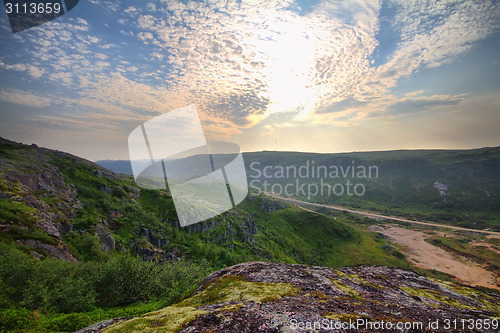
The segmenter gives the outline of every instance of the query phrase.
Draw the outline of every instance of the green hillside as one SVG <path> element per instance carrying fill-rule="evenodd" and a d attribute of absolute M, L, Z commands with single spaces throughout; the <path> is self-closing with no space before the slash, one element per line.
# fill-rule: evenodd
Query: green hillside
<path fill-rule="evenodd" d="M 274 192 L 283 196 L 289 196 L 316 203 L 334 204 L 374 211 L 389 215 L 397 215 L 412 219 L 426 220 L 470 228 L 500 230 L 500 147 L 466 150 L 406 150 L 325 154 L 297 152 L 278 152 L 270 151 L 243 153 L 251 192 L 257 193 L 261 191 Z M 97 163 L 116 172 L 131 174 L 130 161 L 107 161 L 97 161 Z M 323 183 L 336 187 L 336 191 L 320 190 Z M 358 183 L 358 195 L 353 191 Z M 363 167 L 367 171 L 365 176 L 361 171 Z M 310 192 L 306 189 L 311 184 Z M 301 168 L 304 172 L 299 176 Z M 284 188 L 289 184 L 288 191 Z"/>
<path fill-rule="evenodd" d="M 242 262 L 255 260 L 330 266 L 339 266 L 365 263 L 407 266 L 400 253 L 385 245 L 385 241 L 351 223 L 350 217 L 342 214 L 334 218 L 289 206 L 263 195 L 251 195 L 235 209 L 198 224 L 180 228 L 169 191 L 138 189 L 131 177 L 114 173 L 86 160 L 62 152 L 0 140 L 0 331 L 72 331 L 100 320 L 122 316 L 134 316 L 166 306 L 186 297 L 208 272 Z"/>
<path fill-rule="evenodd" d="M 427 220 L 470 228 L 500 230 L 500 147 L 468 150 L 426 150 L 346 153 L 340 154 L 321 154 L 290 152 L 267 152 L 245 153 L 248 179 L 254 192 L 263 191 L 267 181 L 267 191 L 312 202 L 339 205 L 376 211 L 390 215 L 397 215 L 413 219 Z M 333 187 L 329 193 L 326 184 Z M 358 183 L 357 194 L 353 189 Z M 284 189 L 290 183 L 287 194 Z M 323 186 L 324 191 L 316 193 Z M 303 172 L 299 175 L 300 167 Z M 304 185 L 300 191 L 300 185 Z"/>

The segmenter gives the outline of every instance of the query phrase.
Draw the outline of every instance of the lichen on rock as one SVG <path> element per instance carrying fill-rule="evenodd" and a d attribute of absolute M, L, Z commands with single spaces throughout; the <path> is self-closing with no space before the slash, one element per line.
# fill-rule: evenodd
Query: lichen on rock
<path fill-rule="evenodd" d="M 214 272 L 205 279 L 191 297 L 177 304 L 133 319 L 121 321 L 106 328 L 103 332 L 282 332 L 292 331 L 291 322 L 345 321 L 360 319 L 371 321 L 383 320 L 394 322 L 421 322 L 425 325 L 431 321 L 457 318 L 474 320 L 500 317 L 500 296 L 462 285 L 425 278 L 411 270 L 381 266 L 359 266 L 336 269 L 324 267 L 262 262 L 248 262 Z M 358 332 L 371 332 L 359 328 Z"/>

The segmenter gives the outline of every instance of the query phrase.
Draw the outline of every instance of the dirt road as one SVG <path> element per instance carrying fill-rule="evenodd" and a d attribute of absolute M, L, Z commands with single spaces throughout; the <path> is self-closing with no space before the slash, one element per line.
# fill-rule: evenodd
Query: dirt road
<path fill-rule="evenodd" d="M 285 198 L 269 193 L 265 194 L 274 198 L 297 205 L 306 205 L 325 208 L 352 213 L 376 219 L 383 219 L 395 221 L 402 222 L 417 224 L 434 227 L 447 228 L 453 230 L 476 232 L 491 235 L 500 236 L 500 232 L 486 230 L 472 229 L 428 222 L 419 221 L 415 221 L 393 216 L 387 216 L 379 214 L 355 210 L 349 209 L 342 207 L 337 206 L 327 205 L 305 202 L 300 200 L 289 198 Z"/>
<path fill-rule="evenodd" d="M 474 262 L 466 261 L 462 261 L 452 254 L 425 241 L 430 235 L 422 231 L 411 230 L 399 227 L 391 226 L 371 226 L 370 229 L 374 231 L 379 232 L 389 237 L 391 241 L 402 246 L 401 251 L 407 256 L 407 260 L 415 266 L 425 269 L 432 269 L 452 275 L 465 284 L 475 286 L 477 285 L 500 290 L 500 287 L 496 286 L 495 277 L 493 273 L 484 269 Z"/>

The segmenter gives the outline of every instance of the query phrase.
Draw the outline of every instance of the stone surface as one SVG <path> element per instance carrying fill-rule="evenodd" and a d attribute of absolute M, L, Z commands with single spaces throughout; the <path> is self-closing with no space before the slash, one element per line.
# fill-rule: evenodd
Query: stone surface
<path fill-rule="evenodd" d="M 463 329 L 445 329 L 444 323 L 457 319 L 480 321 L 500 317 L 500 295 L 483 292 L 474 288 L 424 277 L 410 270 L 380 266 L 360 266 L 337 269 L 323 267 L 261 262 L 248 262 L 212 273 L 201 284 L 192 296 L 180 303 L 146 315 L 117 323 L 106 328 L 104 332 L 173 331 L 188 332 L 294 332 L 302 325 L 301 332 L 371 332 L 378 331 L 366 325 L 383 321 L 395 325 L 399 323 L 422 323 L 422 328 L 415 326 L 411 329 L 394 329 L 393 332 L 421 332 L 425 330 L 436 332 L 459 332 Z M 330 325 L 322 328 L 329 328 L 359 320 L 358 328 L 330 330 L 306 325 Z M 426 329 L 429 323 L 438 321 L 441 325 L 436 329 Z M 476 329 L 467 332 L 496 332 L 496 330 Z"/>
<path fill-rule="evenodd" d="M 95 226 L 95 232 L 98 237 L 101 244 L 101 247 L 103 251 L 113 251 L 115 248 L 116 243 L 114 237 L 102 224 L 99 224 Z"/>
<path fill-rule="evenodd" d="M 17 240 L 17 243 L 30 248 L 37 249 L 45 250 L 52 259 L 59 259 L 69 261 L 77 262 L 78 261 L 74 258 L 69 249 L 64 243 L 60 244 L 57 246 L 46 244 L 38 240 L 28 239 Z M 34 255 L 38 257 L 40 256 Z"/>

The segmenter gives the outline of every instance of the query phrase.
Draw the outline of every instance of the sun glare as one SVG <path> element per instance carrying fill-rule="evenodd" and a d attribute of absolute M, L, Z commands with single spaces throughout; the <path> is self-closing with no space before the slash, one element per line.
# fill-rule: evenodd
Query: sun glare
<path fill-rule="evenodd" d="M 288 111 L 303 111 L 309 107 L 314 98 L 314 92 L 311 87 L 311 77 L 314 67 L 316 45 L 310 36 L 311 30 L 303 21 L 281 18 L 276 20 L 265 29 L 259 30 L 256 38 L 250 44 L 254 46 L 258 60 L 264 64 L 263 69 L 267 87 L 267 96 L 270 100 L 267 114 Z"/>

